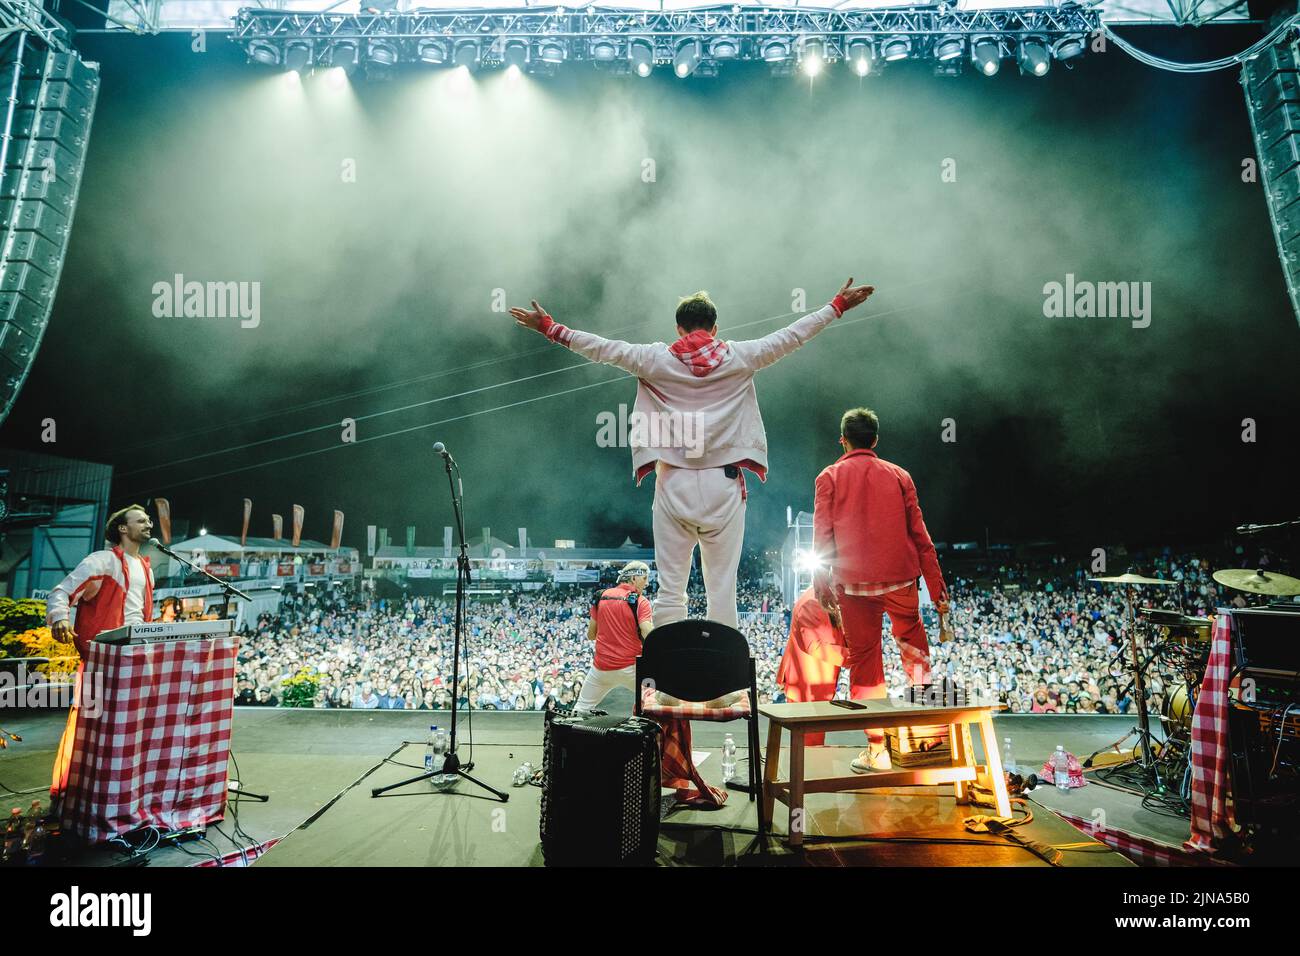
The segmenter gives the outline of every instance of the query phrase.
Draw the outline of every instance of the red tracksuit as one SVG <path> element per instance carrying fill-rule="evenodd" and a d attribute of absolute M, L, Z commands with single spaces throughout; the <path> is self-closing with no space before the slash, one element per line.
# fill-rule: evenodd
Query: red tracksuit
<path fill-rule="evenodd" d="M 922 515 L 912 477 L 902 468 L 879 458 L 873 450 L 853 449 L 821 472 L 816 481 L 814 521 L 814 547 L 819 557 L 828 562 L 843 618 L 853 699 L 886 697 L 881 643 L 883 614 L 890 614 L 891 629 L 911 685 L 930 682 L 928 642 L 919 611 L 916 577 L 923 576 L 934 601 L 946 600 L 946 590 L 937 556 Z M 849 595 L 844 589 L 872 592 L 904 583 L 908 586 L 866 596 Z"/>

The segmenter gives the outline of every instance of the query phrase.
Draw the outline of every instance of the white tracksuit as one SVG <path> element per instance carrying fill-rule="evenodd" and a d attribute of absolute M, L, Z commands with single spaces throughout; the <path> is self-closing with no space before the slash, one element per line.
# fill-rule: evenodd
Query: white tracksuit
<path fill-rule="evenodd" d="M 749 461 L 765 479 L 767 466 L 767 442 L 753 381 L 754 375 L 804 345 L 840 315 L 834 305 L 829 305 L 759 339 L 726 342 L 714 365 L 701 375 L 664 343 L 630 344 L 558 325 L 544 325 L 542 334 L 593 361 L 613 365 L 637 376 L 638 384 L 629 437 L 637 480 L 653 467 L 657 474 L 654 507 L 655 560 L 659 586 L 654 608 L 655 626 L 686 618 L 686 589 L 694 547 L 699 544 L 710 619 L 736 627 L 736 576 L 743 540 L 745 507 L 741 480 L 726 478 L 723 467 Z"/>

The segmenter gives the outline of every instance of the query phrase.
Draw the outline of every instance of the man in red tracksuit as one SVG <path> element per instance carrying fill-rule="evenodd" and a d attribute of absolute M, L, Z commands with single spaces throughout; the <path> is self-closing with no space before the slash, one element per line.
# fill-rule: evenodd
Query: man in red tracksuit
<path fill-rule="evenodd" d="M 829 614 L 817 600 L 814 588 L 810 587 L 799 595 L 792 610 L 789 639 L 776 673 L 776 683 L 783 689 L 787 702 L 831 701 L 834 697 L 845 656 L 844 638 L 838 614 Z M 807 733 L 804 745 L 815 746 L 824 744 L 825 733 Z"/>
<path fill-rule="evenodd" d="M 814 580 L 818 596 L 827 611 L 838 610 L 843 618 L 852 699 L 881 698 L 887 696 L 881 646 L 883 615 L 887 613 L 910 685 L 930 683 L 928 640 L 919 611 L 918 576 L 922 576 L 941 614 L 948 611 L 947 591 L 934 547 L 919 507 L 915 485 L 907 471 L 875 455 L 880 420 L 869 408 L 847 410 L 841 421 L 842 458 L 822 471 L 816 480 L 814 519 L 814 549 L 825 564 Z M 891 768 L 882 732 L 870 733 L 870 746 L 851 765 L 857 773 Z"/>

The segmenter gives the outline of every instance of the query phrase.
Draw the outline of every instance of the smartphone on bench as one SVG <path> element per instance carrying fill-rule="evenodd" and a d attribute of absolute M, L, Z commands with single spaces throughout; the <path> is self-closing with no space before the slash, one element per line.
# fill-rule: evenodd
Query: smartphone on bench
<path fill-rule="evenodd" d="M 867 705 L 853 700 L 848 700 L 836 699 L 829 701 L 832 705 L 854 710 L 867 709 Z"/>

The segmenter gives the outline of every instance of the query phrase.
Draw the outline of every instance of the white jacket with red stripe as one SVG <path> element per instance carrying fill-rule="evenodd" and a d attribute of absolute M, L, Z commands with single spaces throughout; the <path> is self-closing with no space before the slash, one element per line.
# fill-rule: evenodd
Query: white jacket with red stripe
<path fill-rule="evenodd" d="M 610 339 L 555 323 L 542 327 L 548 338 L 593 361 L 613 365 L 637 377 L 638 385 L 629 435 L 634 475 L 640 476 L 657 461 L 690 469 L 710 468 L 750 461 L 757 465 L 760 477 L 766 477 L 768 444 L 753 382 L 754 373 L 771 365 L 808 342 L 841 314 L 834 304 L 829 304 L 760 339 L 726 342 L 716 365 L 702 375 L 671 351 L 667 343 L 636 344 Z"/>
<path fill-rule="evenodd" d="M 71 573 L 52 590 L 47 601 L 47 625 L 69 620 L 71 606 L 77 606 L 75 626 L 77 651 L 85 658 L 90 642 L 100 633 L 123 625 L 125 604 L 130 582 L 128 563 L 121 546 L 93 552 L 81 561 Z M 140 560 L 145 570 L 143 617 L 147 621 L 152 619 L 153 575 L 148 557 L 141 555 Z"/>

